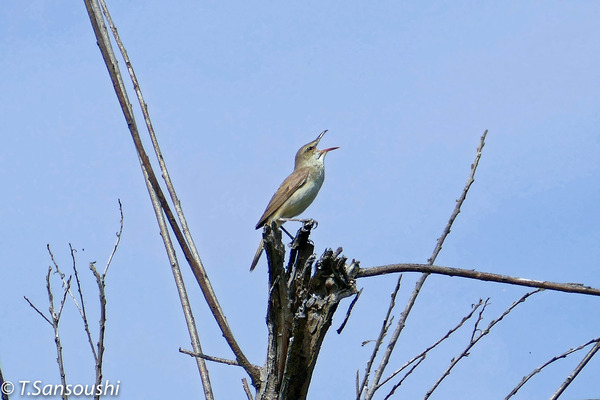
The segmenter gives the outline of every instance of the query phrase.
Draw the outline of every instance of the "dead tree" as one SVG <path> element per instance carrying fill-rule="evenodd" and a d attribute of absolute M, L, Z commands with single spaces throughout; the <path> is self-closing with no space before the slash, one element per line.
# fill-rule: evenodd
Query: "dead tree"
<path fill-rule="evenodd" d="M 525 286 L 593 295 L 600 295 L 600 290 L 577 284 L 563 284 L 533 280 L 434 265 L 435 258 L 439 252 L 454 220 L 460 211 L 460 207 L 456 208 L 428 263 L 424 264 L 399 264 L 361 269 L 357 261 L 348 262 L 341 254 L 341 248 L 335 251 L 327 250 L 318 261 L 313 254 L 314 246 L 308 239 L 312 226 L 310 222 L 304 224 L 294 239 L 287 264 L 280 230 L 268 226 L 264 228 L 263 238 L 268 260 L 269 282 L 269 299 L 267 307 L 268 346 L 265 364 L 261 367 L 251 362 L 240 347 L 220 305 L 194 243 L 159 146 L 141 90 L 130 60 L 109 12 L 104 0 L 84 0 L 97 41 L 135 146 L 143 176 L 151 199 L 178 289 L 191 340 L 193 351 L 179 350 L 196 357 L 206 399 L 213 399 L 209 373 L 205 360 L 239 366 L 248 374 L 257 399 L 266 400 L 282 399 L 299 400 L 306 398 L 312 375 L 325 336 L 330 328 L 333 316 L 342 300 L 356 293 L 356 279 L 377 275 L 410 271 L 423 273 L 392 336 L 394 342 L 389 344 L 385 351 L 385 358 L 376 372 L 377 377 L 368 388 L 366 373 L 363 386 L 357 384 L 357 399 L 367 387 L 367 399 L 391 378 L 382 378 L 383 371 L 408 315 L 427 277 L 432 273 L 495 281 Z M 181 274 L 171 234 L 173 234 L 235 359 L 229 360 L 205 354 L 202 350 L 185 286 Z M 128 70 L 148 131 L 170 201 L 161 186 L 144 147 L 109 35 L 107 25 L 110 29 Z M 463 201 L 473 180 L 471 175 L 461 197 Z M 253 397 L 248 384 L 244 379 L 244 389 L 249 400 Z M 380 335 L 382 339 L 389 327 L 386 316 Z M 479 324 L 485 305 L 480 301 L 481 310 L 475 326 Z M 474 345 L 479 339 L 475 329 L 471 340 Z M 394 305 L 395 293 L 388 311 L 388 318 Z M 485 133 L 478 151 L 478 162 L 485 137 Z M 420 363 L 425 353 L 414 361 Z"/>
<path fill-rule="evenodd" d="M 298 232 L 292 244 L 288 263 L 284 268 L 285 248 L 281 240 L 281 231 L 274 226 L 264 228 L 264 241 L 267 254 L 269 277 L 269 299 L 267 311 L 268 341 L 267 361 L 261 372 L 261 384 L 256 398 L 265 400 L 278 399 L 306 399 L 313 371 L 324 339 L 330 327 L 335 313 L 341 300 L 356 293 L 355 281 L 348 276 L 346 268 L 346 258 L 341 255 L 341 248 L 334 252 L 329 248 L 317 262 L 313 272 L 313 264 L 315 263 L 314 246 L 308 239 L 313 224 L 309 220 Z"/>

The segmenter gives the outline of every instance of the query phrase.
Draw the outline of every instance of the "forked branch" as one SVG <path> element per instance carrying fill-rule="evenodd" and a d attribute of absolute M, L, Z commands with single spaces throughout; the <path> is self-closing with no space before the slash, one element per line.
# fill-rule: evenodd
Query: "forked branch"
<path fill-rule="evenodd" d="M 566 389 L 583 369 L 592 358 L 600 349 L 600 341 L 597 341 L 593 347 L 576 367 L 573 371 L 566 379 L 557 390 L 549 400 L 555 400 L 559 398 L 563 394 Z"/>
<path fill-rule="evenodd" d="M 49 303 L 49 318 L 43 313 L 25 296 L 24 297 L 31 307 L 40 315 L 52 326 L 54 334 L 54 338 L 57 354 L 57 362 L 62 385 L 66 388 L 66 376 L 63 358 L 63 349 L 60 337 L 59 328 L 60 321 L 66 300 L 67 295 L 70 291 L 71 277 L 64 281 L 62 298 L 60 302 L 58 312 L 56 308 L 53 291 L 51 283 L 52 266 L 49 266 L 46 278 L 46 286 Z M 65 400 L 68 398 L 63 392 L 60 396 Z M 61 273 L 57 270 L 59 274 Z"/>
<path fill-rule="evenodd" d="M 71 289 L 72 276 L 67 277 L 61 270 L 48 244 L 47 249 L 56 273 L 62 282 L 63 292 L 61 300 L 57 311 L 51 282 L 52 265 L 49 268 L 46 277 L 46 286 L 49 302 L 49 317 L 42 313 L 26 296 L 25 299 L 29 305 L 53 327 L 55 344 L 57 349 L 57 361 L 61 378 L 61 384 L 66 388 L 66 378 L 64 364 L 62 356 L 62 345 L 59 333 L 59 326 L 66 299 L 69 294 L 78 310 L 83 322 L 86 335 L 93 355 L 95 366 L 95 387 L 100 387 L 102 380 L 102 372 L 106 323 L 106 304 L 105 281 L 107 272 L 118 247 L 123 229 L 123 216 L 122 207 L 119 200 L 119 205 L 121 217 L 120 222 L 120 228 L 117 234 L 117 240 L 102 274 L 96 270 L 94 262 L 90 263 L 90 268 L 95 278 L 98 288 L 100 309 L 99 328 L 99 334 L 96 347 L 93 340 L 88 320 L 82 287 L 77 267 L 75 255 L 76 251 L 70 243 L 69 246 L 76 285 L 79 296 L 76 298 Z M 94 399 L 99 399 L 101 394 L 94 392 Z M 66 399 L 67 395 L 63 393 L 63 398 Z"/>
<path fill-rule="evenodd" d="M 489 299 L 485 302 L 479 314 L 479 316 L 474 326 L 470 340 L 465 348 L 457 357 L 453 358 L 447 368 L 440 377 L 428 391 L 425 396 L 424 400 L 428 399 L 441 383 L 450 373 L 451 371 L 463 358 L 468 356 L 471 350 L 476 344 L 480 340 L 490 332 L 492 328 L 509 314 L 516 307 L 524 302 L 532 295 L 541 291 L 541 288 L 535 291 L 527 293 L 514 303 L 497 318 L 489 323 L 486 329 L 482 330 L 479 329 L 479 324 L 482 320 L 484 311 L 485 311 Z"/>
<path fill-rule="evenodd" d="M 483 304 L 483 300 L 480 299 L 478 303 L 472 306 L 471 310 L 457 325 L 452 328 L 443 336 L 419 354 L 407 362 L 379 384 L 378 388 L 385 384 L 411 365 L 417 362 L 423 361 L 429 352 L 435 348 L 463 326 L 465 322 L 469 320 L 473 315 Z M 389 398 L 394 392 L 414 369 L 411 369 L 392 389 L 388 395 Z"/>

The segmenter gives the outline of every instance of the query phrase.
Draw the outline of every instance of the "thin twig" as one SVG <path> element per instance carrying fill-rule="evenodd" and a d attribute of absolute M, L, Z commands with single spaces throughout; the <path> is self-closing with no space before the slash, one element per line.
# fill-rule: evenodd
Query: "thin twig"
<path fill-rule="evenodd" d="M 395 371 L 388 377 L 381 381 L 377 388 L 378 389 L 392 379 L 398 374 L 416 361 L 425 357 L 427 353 L 436 347 L 464 325 L 465 322 L 470 319 L 478 308 L 483 304 L 483 300 L 481 298 L 478 303 L 472 306 L 471 310 L 456 326 L 452 328 L 441 338 L 427 348 L 419 354 L 414 357 L 410 360 L 406 362 L 403 366 L 399 368 Z"/>
<path fill-rule="evenodd" d="M 425 360 L 426 356 L 424 355 L 423 355 L 400 380 L 400 381 L 393 386 L 391 390 L 386 396 L 384 399 L 385 400 L 389 399 L 393 395 L 397 388 L 401 386 L 408 376 L 412 374 L 417 367 Z"/>
<path fill-rule="evenodd" d="M 375 343 L 373 351 L 370 358 L 367 363 L 365 371 L 365 375 L 358 389 L 357 395 L 356 399 L 359 400 L 362 393 L 368 384 L 368 379 L 375 359 L 379 349 L 387 332 L 389 328 L 388 321 L 390 321 L 391 314 L 395 306 L 395 300 L 400 288 L 401 284 L 402 275 L 400 275 L 393 291 L 392 292 L 389 306 L 385 316 L 383 320 L 381 328 L 377 339 Z"/>
<path fill-rule="evenodd" d="M 60 320 L 64 307 L 64 303 L 65 305 L 67 295 L 70 290 L 71 281 L 71 277 L 68 278 L 66 286 L 64 289 L 63 298 L 61 299 L 59 311 L 57 315 L 57 320 Z"/>
<path fill-rule="evenodd" d="M 55 271 L 59 276 L 61 280 L 64 288 L 65 287 L 69 286 L 68 290 L 68 294 L 70 295 L 78 309 L 81 313 L 80 307 L 71 290 L 70 285 L 67 285 L 66 274 L 62 272 L 52 253 L 51 248 L 49 244 L 47 244 L 47 250 L 49 254 L 55 269 Z M 71 256 L 74 264 L 75 262 L 75 257 L 74 255 L 75 251 L 70 243 L 69 245 L 71 252 Z"/>
<path fill-rule="evenodd" d="M 57 354 L 57 362 L 62 385 L 66 388 L 66 377 L 62 353 L 62 346 L 59 333 L 59 325 L 60 319 L 66 298 L 67 294 L 70 290 L 71 277 L 66 283 L 64 289 L 63 297 L 60 304 L 60 310 L 57 314 L 54 303 L 54 297 L 52 291 L 51 280 L 52 266 L 49 266 L 46 278 L 46 285 L 49 302 L 49 310 L 50 318 L 46 317 L 25 295 L 24 297 L 31 307 L 47 322 L 52 326 L 54 333 L 54 338 Z M 55 262 L 52 254 L 50 251 L 51 258 L 64 283 L 64 275 L 59 272 L 56 262 Z M 67 400 L 66 394 L 62 393 L 61 396 L 63 400 Z"/>
<path fill-rule="evenodd" d="M 246 379 L 247 378 L 242 378 L 242 383 L 244 391 L 248 399 L 249 400 L 253 400 L 253 397 L 248 383 Z"/>
<path fill-rule="evenodd" d="M 49 244 L 47 244 L 47 250 L 50 256 L 52 262 L 55 268 L 56 272 L 60 275 L 63 280 L 63 284 L 65 283 L 64 280 L 65 274 L 62 273 L 57 263 L 51 250 L 51 248 Z"/>
<path fill-rule="evenodd" d="M 496 319 L 490 322 L 486 329 L 477 334 L 479 331 L 479 324 L 482 320 L 483 314 L 488 304 L 488 298 L 480 311 L 479 316 L 474 326 L 471 338 L 465 349 L 456 357 L 452 359 L 448 367 L 440 377 L 428 391 L 425 396 L 424 400 L 428 399 L 441 383 L 450 373 L 452 369 L 456 366 L 458 362 L 468 355 L 477 342 L 489 333 L 492 328 L 512 311 L 517 306 L 527 300 L 530 296 L 543 290 L 544 289 L 539 289 L 525 294 L 520 299 L 516 301 Z"/>
<path fill-rule="evenodd" d="M 85 311 L 80 306 L 72 292 L 71 288 L 70 283 L 67 282 L 66 278 L 66 274 L 62 272 L 52 252 L 49 244 L 47 244 L 47 250 L 55 269 L 55 271 L 59 276 L 62 282 L 63 286 L 67 288 L 67 291 L 80 313 L 81 315 Z M 71 253 L 71 257 L 73 261 L 73 265 L 75 265 L 75 254 L 74 256 L 75 251 L 70 243 L 69 245 Z M 71 277 L 70 275 L 69 280 L 70 281 Z M 78 278 L 76 275 L 76 281 Z"/>
<path fill-rule="evenodd" d="M 188 350 L 181 348 L 179 348 L 179 352 L 189 355 L 193 357 L 199 358 L 210 361 L 224 364 L 234 366 L 241 366 L 238 361 L 217 357 L 207 355 L 202 353 L 198 353 Z"/>
<path fill-rule="evenodd" d="M 115 244 L 112 251 L 106 264 L 102 275 L 105 277 L 107 273 L 109 267 L 116 252 L 120 242 L 121 237 L 123 230 L 124 222 L 123 224 L 124 219 L 122 205 L 120 199 L 118 199 L 120 215 L 120 226 L 119 230 L 116 234 L 117 239 L 116 240 Z"/>
<path fill-rule="evenodd" d="M 544 368 L 558 360 L 565 358 L 569 355 L 582 349 L 593 343 L 600 344 L 600 337 L 587 342 L 575 348 L 570 349 L 559 355 L 553 357 L 535 369 L 521 380 L 521 382 L 506 396 L 504 400 L 507 400 L 515 395 L 525 384 L 528 381 L 535 375 L 541 372 Z"/>
<path fill-rule="evenodd" d="M 489 303 L 490 298 L 487 298 L 483 305 L 482 309 L 480 311 L 477 319 L 474 325 L 471 336 L 470 341 L 471 342 L 473 342 L 476 338 L 477 334 L 482 332 L 479 328 L 479 324 L 481 323 L 483 319 L 483 315 Z M 481 337 L 478 334 L 477 338 Z"/>
<path fill-rule="evenodd" d="M 374 375 L 373 381 L 365 396 L 366 400 L 372 399 L 377 387 L 379 383 L 400 335 L 406 323 L 406 321 L 427 278 L 430 273 L 424 273 L 417 282 L 404 310 L 401 315 L 394 331 L 391 336 L 386 350 Z M 487 129 L 481 137 L 476 156 L 471 168 L 471 172 L 467 181 L 451 215 L 441 235 L 437 241 L 431 257 L 428 260 L 428 264 L 433 265 L 454 222 L 460 212 L 469 190 L 474 180 L 475 173 L 481 157 L 487 134 Z"/>
<path fill-rule="evenodd" d="M 30 301 L 28 297 L 24 296 L 24 298 L 35 311 L 43 318 L 52 326 L 53 325 L 51 321 Z"/>
<path fill-rule="evenodd" d="M 593 347 L 586 355 L 573 371 L 566 379 L 552 396 L 549 400 L 554 400 L 558 399 L 583 369 L 591 359 L 600 349 L 600 341 L 597 341 Z"/>
<path fill-rule="evenodd" d="M 84 330 L 88 339 L 89 344 L 94 358 L 94 362 L 97 363 L 98 361 L 98 355 L 92 337 L 85 307 L 85 303 L 83 293 L 76 264 L 75 251 L 70 243 L 69 245 L 73 264 L 72 265 L 73 269 L 78 292 L 81 305 L 79 305 L 77 301 L 73 295 L 71 296 L 77 308 L 78 309 L 84 325 Z"/>
<path fill-rule="evenodd" d="M 103 375 L 102 369 L 103 365 L 103 357 L 105 349 L 104 343 L 106 327 L 106 305 L 105 282 L 105 276 L 98 273 L 95 267 L 95 263 L 90 262 L 89 267 L 95 277 L 98 288 L 100 310 L 99 327 L 99 335 L 97 345 L 97 357 L 95 365 L 96 382 L 95 383 L 97 388 L 101 386 Z M 100 400 L 100 393 L 95 393 L 94 396 L 95 400 Z"/>
<path fill-rule="evenodd" d="M 109 260 L 102 275 L 95 269 L 95 262 L 90 263 L 89 265 L 97 283 L 100 302 L 99 337 L 96 348 L 93 342 L 86 311 L 84 297 L 75 257 L 75 250 L 71 244 L 69 244 L 70 252 L 72 260 L 72 265 L 78 290 L 80 303 L 77 300 L 71 290 L 71 275 L 66 281 L 64 275 L 56 261 L 49 245 L 46 246 L 54 266 L 63 283 L 64 291 L 60 306 L 58 313 L 55 313 L 52 306 L 50 312 L 54 323 L 47 318 L 26 298 L 32 307 L 53 326 L 58 325 L 66 300 L 67 293 L 70 295 L 79 312 L 84 324 L 84 329 L 94 358 L 96 377 L 95 385 L 100 385 L 102 382 L 102 374 L 103 356 L 105 349 L 104 345 L 106 326 L 106 304 L 105 281 L 107 271 L 117 249 L 120 241 L 120 237 L 123 229 L 123 215 L 121 202 L 119 200 L 120 212 L 121 216 L 120 223 L 120 230 L 117 234 L 117 241 L 109 257 Z M 94 398 L 98 400 L 101 396 L 94 391 Z M 50 286 L 50 282 L 48 281 L 49 296 L 52 296 Z M 52 297 L 51 302 L 53 304 Z"/>
<path fill-rule="evenodd" d="M 563 292 L 585 294 L 589 295 L 600 296 L 600 289 L 588 286 L 578 283 L 561 283 L 528 279 L 480 271 L 425 264 L 419 264 L 407 263 L 405 264 L 392 264 L 367 268 L 361 268 L 357 270 L 356 278 L 362 278 L 383 275 L 393 273 L 416 272 L 454 276 L 471 279 L 496 282 L 521 286 L 539 288 Z"/>
<path fill-rule="evenodd" d="M 361 288 L 357 293 L 354 298 L 350 304 L 345 317 L 341 325 L 340 326 L 336 331 L 339 335 L 342 332 L 349 319 L 351 313 L 363 290 L 363 288 Z"/>
<path fill-rule="evenodd" d="M 49 302 L 49 310 L 51 317 L 52 325 L 54 333 L 54 339 L 56 347 L 57 353 L 57 363 L 59 368 L 59 372 L 61 380 L 61 384 L 66 388 L 66 376 L 64 366 L 62 350 L 62 346 L 59 334 L 60 312 L 58 315 L 55 310 L 53 293 L 52 292 L 50 276 L 51 276 L 52 267 L 49 267 L 48 272 L 46 276 L 46 285 L 48 294 Z M 63 392 L 62 396 L 63 400 L 67 400 L 67 396 Z M 65 296 L 63 299 L 63 303 L 66 296 L 67 291 L 68 293 L 68 287 L 65 291 Z"/>
<path fill-rule="evenodd" d="M 442 234 L 438 240 L 432 255 L 428 260 L 429 265 L 433 265 L 442 248 L 444 242 L 451 230 L 453 224 L 460 212 L 469 190 L 474 181 L 476 171 L 482 155 L 482 151 L 485 145 L 485 140 L 488 132 L 486 129 L 480 139 L 480 141 L 473 164 L 471 166 L 471 173 L 459 198 L 452 214 Z"/>
<path fill-rule="evenodd" d="M 94 358 L 94 362 L 97 363 L 98 359 L 97 352 L 92 338 L 85 307 L 85 303 L 82 289 L 76 264 L 75 250 L 70 242 L 69 245 L 70 251 L 75 278 L 79 295 L 80 302 L 78 302 L 69 285 L 68 289 L 68 293 L 80 314 L 81 317 L 84 324 L 84 329 Z M 61 278 L 63 286 L 67 287 L 67 282 L 65 279 L 65 274 L 60 270 L 59 266 L 55 260 L 49 244 L 48 243 L 47 249 L 57 272 Z"/>

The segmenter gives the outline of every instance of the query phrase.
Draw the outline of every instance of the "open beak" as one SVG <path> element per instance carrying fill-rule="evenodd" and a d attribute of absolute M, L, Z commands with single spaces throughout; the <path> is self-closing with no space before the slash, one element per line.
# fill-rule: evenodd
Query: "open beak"
<path fill-rule="evenodd" d="M 325 149 L 319 151 L 323 154 L 324 154 L 328 152 L 339 148 L 340 147 L 330 147 L 332 148 L 329 148 Z"/>
<path fill-rule="evenodd" d="M 315 142 L 315 146 L 319 143 L 321 139 L 328 130 L 327 129 L 322 132 L 321 132 L 317 138 L 314 142 Z"/>
<path fill-rule="evenodd" d="M 320 157 L 324 156 L 327 152 L 340 148 L 338 147 L 332 147 L 323 150 L 319 150 L 320 154 Z M 316 146 L 324 135 L 328 130 L 324 130 L 324 131 L 320 133 L 316 140 L 314 141 L 315 145 Z"/>
<path fill-rule="evenodd" d="M 340 148 L 338 147 L 332 147 L 322 150 L 318 150 L 320 154 L 319 153 L 319 158 L 322 157 L 328 152 Z M 317 138 L 316 140 L 315 138 L 314 145 L 316 146 L 324 135 L 328 130 L 323 130 L 325 131 L 321 132 Z"/>

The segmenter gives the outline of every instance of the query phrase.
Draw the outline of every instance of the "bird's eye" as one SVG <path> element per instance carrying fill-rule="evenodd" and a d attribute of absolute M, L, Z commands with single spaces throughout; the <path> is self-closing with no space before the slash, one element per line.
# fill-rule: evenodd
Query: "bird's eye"
<path fill-rule="evenodd" d="M 314 146 L 310 146 L 306 149 L 310 151 L 311 150 L 315 147 Z"/>

